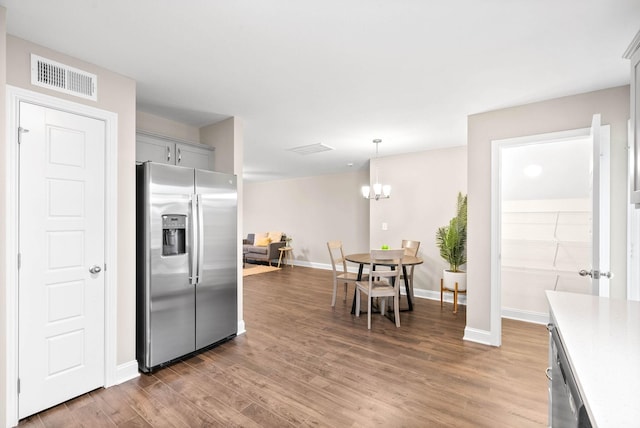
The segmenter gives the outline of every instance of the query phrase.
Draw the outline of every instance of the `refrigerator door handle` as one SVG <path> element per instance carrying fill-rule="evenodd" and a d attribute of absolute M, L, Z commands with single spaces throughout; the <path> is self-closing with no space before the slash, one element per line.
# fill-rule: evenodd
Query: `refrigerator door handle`
<path fill-rule="evenodd" d="M 191 239 L 190 262 L 190 274 L 189 279 L 191 285 L 196 285 L 198 281 L 198 275 L 197 277 L 198 267 L 198 251 L 199 247 L 198 242 L 198 226 L 197 215 L 198 209 L 196 195 L 192 195 L 191 200 Z"/>
<path fill-rule="evenodd" d="M 202 195 L 198 193 L 197 197 L 198 217 L 198 247 L 197 254 L 198 258 L 197 281 L 200 282 L 202 278 L 203 265 L 204 261 L 204 224 L 202 200 Z"/>

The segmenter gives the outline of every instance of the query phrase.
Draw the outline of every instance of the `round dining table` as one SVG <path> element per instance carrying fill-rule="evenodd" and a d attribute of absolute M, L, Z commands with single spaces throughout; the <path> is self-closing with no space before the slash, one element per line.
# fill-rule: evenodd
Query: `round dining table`
<path fill-rule="evenodd" d="M 407 274 L 406 267 L 418 265 L 423 263 L 423 259 L 417 256 L 405 255 L 402 260 L 402 266 L 408 306 L 407 308 L 401 308 L 401 311 L 412 311 L 413 307 L 412 298 L 410 290 L 409 281 Z M 370 253 L 357 253 L 355 254 L 350 254 L 345 256 L 345 260 L 350 262 L 359 264 L 358 273 L 358 281 L 362 280 L 363 266 L 371 264 L 371 260 Z M 388 266 L 395 270 L 399 263 L 397 259 L 391 259 L 387 260 L 377 260 L 375 265 Z M 352 306 L 352 313 L 355 313 L 355 297 Z"/>

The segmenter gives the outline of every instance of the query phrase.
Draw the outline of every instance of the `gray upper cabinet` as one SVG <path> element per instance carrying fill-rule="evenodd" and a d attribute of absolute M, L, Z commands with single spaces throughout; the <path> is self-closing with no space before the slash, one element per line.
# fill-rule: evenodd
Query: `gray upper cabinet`
<path fill-rule="evenodd" d="M 623 56 L 631 61 L 630 89 L 630 115 L 629 144 L 630 150 L 629 154 L 631 158 L 630 167 L 630 186 L 631 184 L 630 202 L 640 208 L 640 32 L 639 30 Z"/>
<path fill-rule="evenodd" d="M 140 163 L 147 161 L 159 163 L 189 167 L 207 170 L 214 170 L 214 148 L 202 144 L 192 143 L 188 143 L 161 136 L 138 131 L 136 134 L 136 161 Z"/>

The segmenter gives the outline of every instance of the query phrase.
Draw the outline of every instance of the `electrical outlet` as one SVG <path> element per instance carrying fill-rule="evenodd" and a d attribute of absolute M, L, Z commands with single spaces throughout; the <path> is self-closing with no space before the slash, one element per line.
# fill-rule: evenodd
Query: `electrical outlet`
<path fill-rule="evenodd" d="M 388 224 L 385 222 L 383 222 L 382 225 L 382 230 L 385 231 L 388 229 Z"/>

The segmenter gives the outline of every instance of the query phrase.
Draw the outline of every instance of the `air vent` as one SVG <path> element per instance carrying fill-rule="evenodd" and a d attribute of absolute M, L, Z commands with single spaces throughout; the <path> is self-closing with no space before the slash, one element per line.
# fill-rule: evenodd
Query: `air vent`
<path fill-rule="evenodd" d="M 97 99 L 97 76 L 93 74 L 41 57 L 31 54 L 31 83 L 34 85 L 96 101 Z"/>
<path fill-rule="evenodd" d="M 334 148 L 320 143 L 316 143 L 318 144 L 314 144 L 303 146 L 295 147 L 287 150 L 297 153 L 301 155 L 305 155 L 322 152 L 334 150 Z"/>

